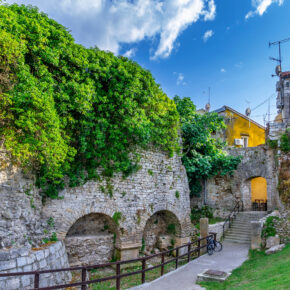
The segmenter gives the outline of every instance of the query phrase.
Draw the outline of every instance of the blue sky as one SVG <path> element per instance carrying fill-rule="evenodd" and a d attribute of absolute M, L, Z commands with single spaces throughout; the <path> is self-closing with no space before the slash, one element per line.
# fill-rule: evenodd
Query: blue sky
<path fill-rule="evenodd" d="M 211 87 L 211 108 L 216 109 L 226 104 L 243 113 L 248 106 L 254 108 L 271 96 L 271 119 L 275 118 L 275 83 L 277 79 L 270 76 L 274 73 L 275 63 L 269 60 L 269 56 L 278 57 L 278 47 L 268 48 L 268 42 L 290 37 L 290 0 L 140 0 L 52 0 L 48 1 L 38 0 L 20 0 L 6 2 L 11 3 L 20 3 L 36 5 L 50 16 L 70 29 L 77 42 L 89 47 L 95 45 L 103 49 L 110 50 L 117 54 L 126 55 L 151 71 L 156 80 L 171 99 L 175 95 L 190 97 L 198 108 L 204 107 L 208 100 L 208 87 Z M 283 70 L 290 70 L 290 42 L 282 45 Z M 251 112 L 253 119 L 263 124 L 263 116 L 268 110 L 268 102 Z"/>

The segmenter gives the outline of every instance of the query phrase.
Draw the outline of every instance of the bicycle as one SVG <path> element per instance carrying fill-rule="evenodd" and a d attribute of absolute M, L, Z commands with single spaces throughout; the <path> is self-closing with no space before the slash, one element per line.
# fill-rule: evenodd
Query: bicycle
<path fill-rule="evenodd" d="M 215 241 L 212 237 L 208 237 L 210 238 L 207 238 L 207 251 L 209 255 L 212 255 L 214 251 L 219 252 L 221 251 L 223 247 L 221 243 L 217 241 Z"/>

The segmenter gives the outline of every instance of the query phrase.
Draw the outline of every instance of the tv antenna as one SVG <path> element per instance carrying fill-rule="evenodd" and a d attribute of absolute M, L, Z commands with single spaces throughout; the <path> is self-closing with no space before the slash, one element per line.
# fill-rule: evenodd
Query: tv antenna
<path fill-rule="evenodd" d="M 287 38 L 285 39 L 273 42 L 270 42 L 269 40 L 269 47 L 276 45 L 278 45 L 279 51 L 279 56 L 278 58 L 270 57 L 268 58 L 271 60 L 278 62 L 278 64 L 280 67 L 278 71 L 282 72 L 282 63 L 281 48 L 281 44 L 285 43 L 286 42 L 290 41 L 290 38 Z M 276 68 L 276 72 L 277 74 L 277 70 Z M 271 75 L 274 76 L 276 75 Z"/>
<path fill-rule="evenodd" d="M 210 105 L 210 86 L 208 89 L 208 102 L 205 107 L 206 112 L 209 112 L 211 106 Z"/>

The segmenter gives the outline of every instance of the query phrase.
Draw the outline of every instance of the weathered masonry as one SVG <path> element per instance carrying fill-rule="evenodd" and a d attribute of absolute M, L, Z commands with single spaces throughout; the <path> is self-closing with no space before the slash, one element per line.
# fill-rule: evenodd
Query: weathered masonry
<path fill-rule="evenodd" d="M 0 251 L 7 251 L 8 247 L 30 247 L 39 245 L 47 233 L 56 232 L 58 239 L 64 243 L 70 264 L 74 265 L 109 262 L 114 256 L 123 260 L 137 257 L 141 248 L 149 248 L 149 252 L 158 247 L 159 236 L 165 236 L 170 238 L 170 242 L 177 246 L 188 242 L 191 234 L 189 191 L 186 173 L 179 156 L 169 158 L 165 153 L 154 151 L 141 152 L 140 170 L 132 175 L 125 179 L 120 175 L 115 176 L 109 180 L 90 181 L 82 186 L 73 188 L 67 188 L 60 193 L 60 199 L 48 200 L 43 205 L 32 176 L 24 175 L 21 171 L 9 164 L 5 164 L 5 157 L 1 153 L 0 185 L 1 197 L 3 201 L 0 205 Z M 54 227 L 52 230 L 48 225 L 49 220 L 53 221 Z"/>
<path fill-rule="evenodd" d="M 186 173 L 179 156 L 171 158 L 160 152 L 149 151 L 141 153 L 142 157 L 140 164 L 142 168 L 136 173 L 124 180 L 121 175 L 112 178 L 109 183 L 91 181 L 80 187 L 65 189 L 61 194 L 62 200 L 48 200 L 42 211 L 43 216 L 47 218 L 52 217 L 55 221 L 58 238 L 65 241 L 70 261 L 74 264 L 83 264 L 95 261 L 100 262 L 109 262 L 114 255 L 122 260 L 137 257 L 142 246 L 148 246 L 157 247 L 157 235 L 171 234 L 175 244 L 180 245 L 189 241 L 191 229 L 189 199 L 189 191 Z M 153 224 L 157 230 L 151 232 L 153 237 L 147 239 L 147 229 Z M 107 192 L 109 186 L 112 193 Z"/>
<path fill-rule="evenodd" d="M 273 210 L 281 206 L 279 195 L 277 189 L 278 181 L 277 170 L 274 152 L 265 146 L 258 146 L 260 147 L 244 148 L 228 148 L 230 154 L 236 156 L 242 156 L 243 158 L 233 176 L 215 177 L 207 181 L 205 185 L 204 199 L 206 204 L 222 212 L 231 210 L 237 199 L 242 200 L 246 211 L 255 210 L 255 200 L 264 201 L 267 210 Z"/>

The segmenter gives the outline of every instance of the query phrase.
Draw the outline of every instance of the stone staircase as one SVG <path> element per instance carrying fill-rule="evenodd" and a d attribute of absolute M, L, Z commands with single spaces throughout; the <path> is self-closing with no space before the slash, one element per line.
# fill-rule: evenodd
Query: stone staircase
<path fill-rule="evenodd" d="M 231 242 L 235 243 L 248 244 L 251 242 L 251 221 L 256 221 L 260 219 L 265 216 L 268 212 L 260 211 L 250 211 L 246 212 L 238 212 L 236 218 L 231 225 L 231 229 L 230 227 L 226 232 L 224 241 Z"/>

